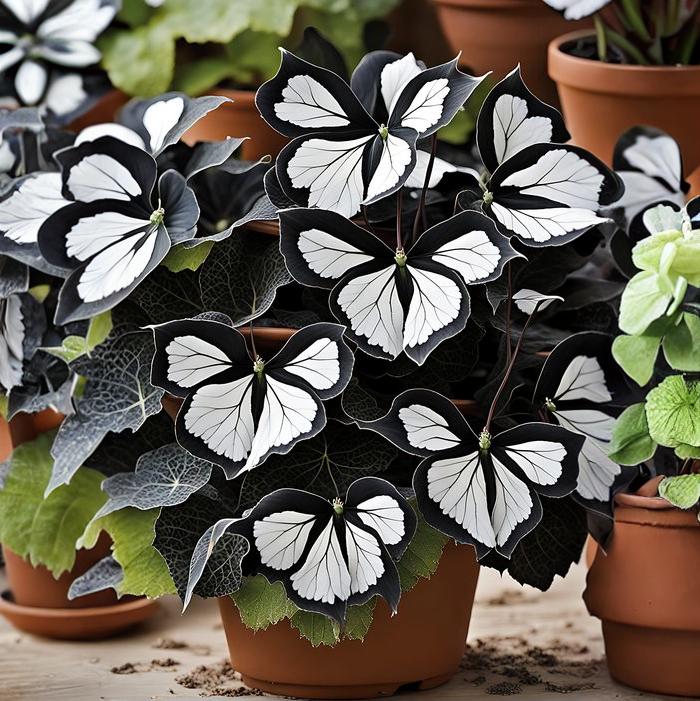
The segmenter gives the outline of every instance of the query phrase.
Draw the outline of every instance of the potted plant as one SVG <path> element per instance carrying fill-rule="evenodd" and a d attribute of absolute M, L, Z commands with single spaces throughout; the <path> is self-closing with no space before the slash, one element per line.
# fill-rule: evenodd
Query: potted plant
<path fill-rule="evenodd" d="M 43 129 L 38 117 L 19 111 L 11 113 L 5 135 L 13 159 L 0 205 L 0 243 L 2 272 L 2 385 L 15 451 L 4 472 L 0 492 L 0 539 L 5 549 L 11 595 L 2 598 L 2 612 L 20 628 L 55 637 L 102 637 L 141 620 L 155 609 L 151 599 L 173 589 L 166 566 L 152 547 L 154 514 L 131 509 L 116 517 L 99 511 L 107 499 L 100 486 L 105 477 L 118 474 L 132 479 L 142 456 L 170 442 L 158 420 L 161 392 L 149 385 L 150 333 L 140 328 L 149 319 L 137 304 L 124 300 L 160 262 L 166 271 L 201 266 L 215 239 L 228 237 L 264 196 L 260 164 L 230 160 L 242 140 L 232 139 L 189 147 L 178 142 L 182 134 L 224 99 L 215 96 L 193 100 L 174 92 L 157 99 L 129 103 L 121 113 L 122 123 L 92 126 L 76 135 Z M 121 563 L 137 565 L 146 559 L 157 572 L 146 581 L 134 579 Z M 107 236 L 102 246 L 81 248 L 81 225 L 89 221 L 89 239 L 102 232 Z M 237 191 L 237 197 L 220 198 L 224 189 Z"/>
<path fill-rule="evenodd" d="M 94 44 L 111 23 L 121 4 L 118 0 L 100 0 L 89 4 L 75 0 L 71 2 L 47 2 L 31 4 L 6 2 L 0 8 L 0 14 L 3 32 L 0 42 L 0 101 L 4 107 L 37 106 L 46 118 L 55 123 L 67 124 L 90 110 L 93 120 L 98 120 L 98 103 L 109 89 L 109 81 L 99 67 L 101 54 Z M 111 118 L 113 112 L 109 114 L 102 113 L 103 117 Z M 112 106 L 110 95 L 108 107 Z"/>
<path fill-rule="evenodd" d="M 565 31 L 567 25 L 561 18 L 549 12 L 540 0 L 433 0 L 440 24 L 453 52 L 461 52 L 461 62 L 475 73 L 481 75 L 493 69 L 496 79 L 503 78 L 515 65 L 520 64 L 526 80 L 536 94 L 552 104 L 557 104 L 557 95 L 555 87 L 547 74 L 547 47 L 549 42 Z M 586 26 L 586 22 L 579 22 L 576 28 L 581 29 Z"/>
<path fill-rule="evenodd" d="M 700 100 L 697 35 L 699 5 L 695 2 L 671 2 L 649 3 L 608 1 L 604 0 L 583 4 L 562 0 L 544 0 L 547 4 L 561 12 L 566 19 L 577 19 L 584 15 L 593 15 L 595 31 L 573 33 L 555 39 L 549 47 L 549 73 L 557 84 L 563 109 L 575 143 L 589 149 L 607 162 L 611 161 L 614 146 L 620 133 L 638 124 L 653 126 L 665 130 L 679 142 L 690 173 L 700 165 L 700 151 L 695 140 L 693 115 L 698 109 Z M 668 103 L 676 104 L 677 110 L 669 112 Z"/>
<path fill-rule="evenodd" d="M 698 625 L 693 600 L 698 591 L 692 576 L 692 561 L 700 539 L 698 516 L 698 424 L 700 409 L 697 400 L 700 365 L 697 337 L 700 327 L 697 314 L 698 285 L 697 250 L 700 240 L 697 229 L 697 199 L 686 206 L 653 203 L 638 215 L 631 256 L 634 272 L 621 297 L 619 317 L 620 334 L 611 348 L 616 361 L 639 388 L 638 394 L 617 417 L 608 453 L 617 465 L 644 465 L 632 487 L 616 497 L 614 535 L 604 551 L 599 551 L 589 573 L 584 599 L 590 612 L 602 620 L 608 666 L 614 679 L 643 690 L 696 697 L 700 691 L 700 675 L 691 661 L 696 655 Z"/>
<path fill-rule="evenodd" d="M 255 4 L 245 8 L 225 1 L 209 2 L 204 6 L 182 1 L 161 3 L 156 8 L 141 0 L 125 5 L 119 16 L 120 24 L 106 33 L 101 43 L 104 66 L 113 84 L 128 95 L 145 96 L 155 95 L 174 89 L 190 95 L 215 94 L 231 99 L 223 108 L 200 122 L 185 138 L 190 144 L 200 140 L 219 140 L 231 135 L 252 137 L 242 148 L 243 158 L 256 159 L 266 154 L 276 155 L 282 144 L 280 137 L 261 120 L 254 104 L 255 89 L 275 72 L 277 46 L 296 47 L 302 40 L 302 28 L 308 24 L 314 24 L 339 47 L 346 61 L 353 64 L 362 56 L 364 45 L 363 32 L 366 24 L 387 14 L 399 0 L 383 0 L 370 4 L 353 0 L 345 2 L 307 2 L 299 0 L 287 4 L 282 12 L 272 12 Z M 314 46 L 309 48 L 309 56 L 317 55 Z M 334 49 L 336 60 L 342 61 L 341 55 Z"/>
<path fill-rule="evenodd" d="M 279 240 L 250 230 L 208 239 L 212 251 L 201 265 L 155 268 L 119 306 L 152 327 L 155 346 L 149 387 L 166 396 L 177 439 L 143 456 L 134 474 L 116 475 L 102 483 L 107 499 L 95 521 L 136 509 L 155 515 L 155 547 L 186 606 L 194 594 L 219 599 L 234 666 L 253 687 L 304 697 L 389 694 L 407 683 L 426 688 L 448 680 L 462 657 L 479 561 L 544 589 L 579 557 L 586 534 L 586 506 L 595 501 L 579 487 L 583 428 L 547 424 L 531 398 L 543 351 L 615 296 L 599 278 L 579 271 L 592 259 L 601 240 L 596 228 L 607 220 L 597 212 L 621 196 L 622 182 L 590 153 L 563 144 L 568 135 L 559 114 L 530 94 L 516 70 L 490 93 L 479 115 L 480 179 L 437 157 L 435 132 L 452 119 L 478 83 L 450 62 L 432 69 L 387 51 L 367 55 L 349 82 L 286 51 L 277 75 L 260 89 L 256 100 L 266 121 L 292 139 L 265 175 L 269 201 L 284 201 Z M 525 129 L 504 129 L 503 111 L 517 105 L 526 112 Z M 315 91 L 299 106 L 288 88 L 304 81 Z M 468 485 L 461 494 L 439 486 L 448 471 Z M 270 323 L 294 329 L 284 339 L 261 335 Z M 338 174 L 324 155 L 330 143 L 346 168 Z M 438 190 L 450 176 L 457 178 L 462 195 Z M 149 562 L 133 568 L 142 580 L 150 580 Z M 431 640 L 428 655 L 417 637 Z M 603 468 L 587 461 L 588 475 Z M 604 328 L 612 315 L 600 312 Z M 565 179 L 567 196 L 557 187 Z"/>

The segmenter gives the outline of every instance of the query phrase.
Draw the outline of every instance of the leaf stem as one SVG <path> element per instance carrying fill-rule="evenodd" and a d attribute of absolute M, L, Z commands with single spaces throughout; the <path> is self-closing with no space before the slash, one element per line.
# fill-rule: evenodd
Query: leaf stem
<path fill-rule="evenodd" d="M 253 355 L 252 360 L 255 362 L 259 357 L 257 353 L 254 334 L 253 322 L 252 319 L 249 323 L 250 333 L 250 337 Z"/>
<path fill-rule="evenodd" d="M 607 44 L 606 29 L 603 21 L 598 12 L 593 16 L 596 33 L 597 51 L 599 60 L 602 62 L 607 62 Z"/>
<path fill-rule="evenodd" d="M 512 271 L 510 262 L 506 263 L 507 269 L 507 285 L 506 328 L 507 359 L 507 363 L 510 362 L 512 354 L 512 331 L 511 326 L 512 318 L 511 320 L 512 312 Z"/>
<path fill-rule="evenodd" d="M 397 252 L 403 250 L 402 233 L 401 231 L 402 227 L 402 192 L 403 188 L 400 188 L 397 193 L 396 228 L 396 244 Z"/>
<path fill-rule="evenodd" d="M 615 45 L 624 52 L 628 54 L 638 65 L 651 65 L 650 61 L 643 54 L 634 44 L 625 37 L 606 26 L 605 31 L 608 42 Z"/>
<path fill-rule="evenodd" d="M 427 192 L 435 160 L 437 143 L 437 132 L 431 137 L 431 150 L 423 186 L 421 192 L 420 201 L 414 218 L 411 242 L 414 243 L 418 237 L 419 224 L 422 222 L 425 229 L 425 204 Z"/>

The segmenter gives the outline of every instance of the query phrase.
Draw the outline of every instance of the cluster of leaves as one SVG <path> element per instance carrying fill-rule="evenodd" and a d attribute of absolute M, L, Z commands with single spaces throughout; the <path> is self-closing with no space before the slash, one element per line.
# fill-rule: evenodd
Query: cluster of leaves
<path fill-rule="evenodd" d="M 697 0 L 661 0 L 654 2 L 644 2 L 640 0 L 592 0 L 585 2 L 578 0 L 543 0 L 551 7 L 559 11 L 569 20 L 578 20 L 592 15 L 595 23 L 596 40 L 578 40 L 563 49 L 568 52 L 587 58 L 596 58 L 601 61 L 639 65 L 685 65 L 698 63 L 698 21 L 700 5 Z"/>
<path fill-rule="evenodd" d="M 273 0 L 237 3 L 226 0 L 210 0 L 202 5 L 186 0 L 170 0 L 153 8 L 144 0 L 125 0 L 118 15 L 119 24 L 108 31 L 102 39 L 103 64 L 113 85 L 130 95 L 151 96 L 173 89 L 195 96 L 226 83 L 239 87 L 255 87 L 274 75 L 277 65 L 277 46 L 295 46 L 301 39 L 301 30 L 308 25 L 316 26 L 335 43 L 351 66 L 357 62 L 364 51 L 364 29 L 369 21 L 382 18 L 397 4 L 398 0 Z"/>

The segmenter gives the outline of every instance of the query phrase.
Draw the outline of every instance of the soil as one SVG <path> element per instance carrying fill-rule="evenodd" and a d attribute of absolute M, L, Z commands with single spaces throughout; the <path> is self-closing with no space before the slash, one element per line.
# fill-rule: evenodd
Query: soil
<path fill-rule="evenodd" d="M 206 656 L 211 654 L 211 647 L 204 645 L 192 645 L 188 642 L 169 638 L 159 638 L 153 646 L 154 649 L 173 650 L 186 650 L 191 652 L 196 655 Z"/>
<path fill-rule="evenodd" d="M 240 675 L 236 672 L 228 661 L 224 660 L 211 665 L 200 665 L 186 674 L 176 677 L 175 681 L 182 686 L 189 689 L 196 689 L 201 691 L 200 696 L 246 697 L 263 696 L 262 692 L 242 686 Z"/>
<path fill-rule="evenodd" d="M 179 665 L 181 663 L 171 658 L 164 658 L 162 659 L 154 659 L 149 663 L 144 663 L 138 662 L 134 663 L 130 662 L 124 663 L 118 666 L 112 667 L 110 671 L 114 674 L 132 674 L 152 671 L 158 669 L 168 669 Z"/>

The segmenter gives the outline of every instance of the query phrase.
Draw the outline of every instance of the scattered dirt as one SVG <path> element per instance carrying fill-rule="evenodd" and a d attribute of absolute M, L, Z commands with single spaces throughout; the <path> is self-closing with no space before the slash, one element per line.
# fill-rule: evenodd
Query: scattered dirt
<path fill-rule="evenodd" d="M 122 674 L 120 675 L 139 673 L 152 671 L 158 669 L 168 669 L 179 665 L 180 663 L 172 658 L 164 658 L 162 659 L 154 659 L 149 663 L 135 662 L 137 663 L 128 662 L 118 666 L 112 667 L 110 671 L 114 674 Z"/>
<path fill-rule="evenodd" d="M 197 655 L 207 656 L 207 655 L 211 654 L 211 648 L 206 645 L 192 645 L 184 641 L 168 638 L 159 638 L 153 646 L 154 649 L 175 650 L 187 650 Z"/>
<path fill-rule="evenodd" d="M 240 676 L 233 668 L 227 660 L 211 665 L 202 665 L 195 668 L 188 673 L 178 677 L 174 680 L 182 686 L 189 689 L 197 689 L 201 691 L 200 695 L 207 696 L 239 697 L 262 696 L 262 692 L 242 686 Z"/>
<path fill-rule="evenodd" d="M 491 695 L 513 695 L 522 693 L 522 687 L 543 684 L 545 691 L 565 694 L 595 688 L 594 682 L 576 681 L 589 679 L 597 674 L 604 661 L 591 659 L 589 647 L 582 645 L 571 645 L 555 639 L 546 649 L 531 645 L 523 637 L 495 637 L 478 640 L 467 648 L 461 664 L 461 669 L 479 675 L 474 677 L 464 677 L 466 681 L 478 686 L 489 683 L 486 692 Z"/>
<path fill-rule="evenodd" d="M 528 596 L 524 591 L 520 590 L 509 589 L 496 596 L 486 599 L 483 603 L 488 606 L 506 606 L 527 603 L 533 603 L 537 600 L 537 596 Z"/>

